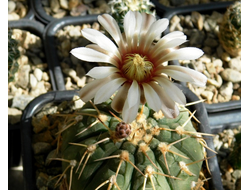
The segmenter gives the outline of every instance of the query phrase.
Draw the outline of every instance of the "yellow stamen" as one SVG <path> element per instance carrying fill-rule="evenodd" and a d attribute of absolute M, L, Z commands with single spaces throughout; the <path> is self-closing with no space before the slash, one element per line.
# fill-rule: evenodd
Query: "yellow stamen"
<path fill-rule="evenodd" d="M 126 77 L 131 80 L 135 80 L 139 82 L 141 82 L 145 80 L 151 76 L 151 73 L 153 69 L 153 64 L 149 61 L 148 61 L 146 56 L 142 57 L 138 54 L 128 54 L 125 59 L 125 63 L 122 68 L 122 70 Z"/>

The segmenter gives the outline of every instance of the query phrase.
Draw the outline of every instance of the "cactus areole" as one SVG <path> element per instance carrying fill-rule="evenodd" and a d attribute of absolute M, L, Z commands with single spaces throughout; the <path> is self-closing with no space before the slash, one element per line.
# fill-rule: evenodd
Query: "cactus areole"
<path fill-rule="evenodd" d="M 140 107 L 136 118 L 132 123 L 128 124 L 122 121 L 110 107 L 110 103 L 106 102 L 93 107 L 90 103 L 86 103 L 80 110 L 74 112 L 73 117 L 83 116 L 82 119 L 62 132 L 62 141 L 61 150 L 62 158 L 70 162 L 62 162 L 62 171 L 65 171 L 67 181 L 70 185 L 70 189 L 75 190 L 88 189 L 86 190 L 105 189 L 136 190 L 140 189 L 144 190 L 148 189 L 163 190 L 190 190 L 192 183 L 197 181 L 200 173 L 202 162 L 204 158 L 203 146 L 199 143 L 199 139 L 193 126 L 187 110 L 181 109 L 178 117 L 174 119 L 169 119 L 165 118 L 161 111 L 157 113 L 145 105 Z M 72 167 L 72 172 L 67 168 Z"/>

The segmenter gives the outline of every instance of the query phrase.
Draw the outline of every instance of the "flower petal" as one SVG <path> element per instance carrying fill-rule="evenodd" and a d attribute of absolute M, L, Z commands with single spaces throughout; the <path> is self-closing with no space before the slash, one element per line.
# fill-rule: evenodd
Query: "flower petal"
<path fill-rule="evenodd" d="M 166 107 L 163 103 L 161 109 L 161 110 L 166 118 L 172 119 L 176 118 L 179 114 L 179 110 L 177 105 L 175 105 L 174 109 L 173 109 Z"/>
<path fill-rule="evenodd" d="M 169 20 L 165 18 L 161 19 L 160 19 L 153 23 L 150 27 L 147 33 L 147 40 L 144 46 L 144 51 L 147 52 L 150 47 L 150 46 L 152 43 L 156 38 L 156 37 L 160 36 L 163 31 L 167 29 L 169 22 Z"/>
<path fill-rule="evenodd" d="M 83 100 L 82 101 L 86 102 L 93 98 L 98 90 L 102 86 L 106 83 L 110 81 L 111 79 L 110 77 L 106 77 L 108 78 L 94 80 L 85 85 L 78 93 L 79 93 L 79 97 Z"/>
<path fill-rule="evenodd" d="M 94 103 L 97 104 L 101 103 L 105 101 L 111 97 L 115 92 L 126 80 L 125 78 L 119 78 L 112 80 L 106 84 L 101 87 L 96 93 L 94 100 Z"/>
<path fill-rule="evenodd" d="M 101 66 L 99 67 L 95 67 L 90 70 L 86 75 L 87 75 L 93 78 L 98 79 L 104 78 L 109 76 L 119 71 L 116 67 Z"/>
<path fill-rule="evenodd" d="M 124 28 L 124 32 L 126 37 L 126 41 L 128 44 L 128 50 L 126 51 L 130 52 L 131 50 L 131 46 L 133 38 L 133 35 L 135 30 L 136 24 L 135 13 L 132 11 L 128 11 L 125 16 L 124 19 L 124 25 L 123 23 Z"/>
<path fill-rule="evenodd" d="M 186 39 L 186 36 L 183 32 L 179 31 L 174 31 L 172 32 L 171 32 L 162 37 L 161 40 L 163 40 L 167 42 L 173 40 L 174 39 L 178 39 L 176 38 L 181 39 Z"/>
<path fill-rule="evenodd" d="M 183 105 L 186 105 L 186 98 L 182 91 L 170 81 L 169 80 L 168 78 L 161 75 L 161 76 L 154 77 L 153 79 L 157 81 L 163 88 L 170 97 L 176 102 Z"/>
<path fill-rule="evenodd" d="M 95 50 L 84 47 L 78 47 L 80 48 L 75 48 L 70 51 L 73 55 L 79 59 L 84 60 L 82 61 L 97 62 L 101 62 L 110 63 L 110 57 L 106 55 Z"/>
<path fill-rule="evenodd" d="M 162 63 L 167 61 L 174 60 L 191 60 L 196 59 L 203 55 L 204 52 L 201 50 L 197 48 L 193 47 L 186 47 L 173 51 L 169 52 L 169 53 L 162 57 L 157 61 L 157 66 Z"/>
<path fill-rule="evenodd" d="M 76 57 L 79 59 L 84 60 L 82 61 L 96 62 L 109 63 L 115 66 L 119 65 L 118 64 L 116 60 L 108 55 L 105 54 L 100 52 L 93 49 L 88 48 L 84 47 L 78 47 L 80 48 L 76 48 L 72 49 L 70 53 L 71 53 Z"/>
<path fill-rule="evenodd" d="M 127 100 L 127 96 L 130 85 L 129 83 L 124 83 L 126 84 L 123 84 L 121 88 L 118 91 L 112 101 L 111 106 L 116 112 L 121 113 L 123 109 L 125 101 Z"/>
<path fill-rule="evenodd" d="M 149 82 L 151 83 L 148 83 L 155 91 L 158 95 L 164 105 L 169 108 L 173 109 L 175 105 L 175 103 L 170 95 L 167 93 L 166 92 L 163 88 L 154 82 Z"/>
<path fill-rule="evenodd" d="M 140 91 L 139 86 L 136 80 L 133 80 L 133 82 L 128 92 L 128 96 L 127 97 L 128 101 L 128 105 L 129 107 L 127 108 L 130 108 L 135 105 L 136 102 L 140 100 L 136 99 L 136 98 L 140 98 L 138 96 L 139 92 L 140 94 L 139 89 Z"/>
<path fill-rule="evenodd" d="M 194 82 L 194 80 L 190 75 L 178 70 L 173 70 L 175 69 L 168 68 L 168 66 L 166 66 L 167 68 L 157 70 L 155 73 L 157 74 L 161 74 L 162 73 L 166 74 L 171 77 L 175 79 L 176 80 L 186 82 Z M 182 66 L 177 66 L 180 67 Z"/>
<path fill-rule="evenodd" d="M 111 40 L 99 31 L 94 29 L 88 28 L 86 28 L 81 31 L 81 32 L 84 37 L 94 43 L 98 45 L 103 49 L 113 53 L 114 54 L 118 57 L 120 57 L 120 55 L 116 46 Z"/>
<path fill-rule="evenodd" d="M 168 71 L 169 70 L 181 72 L 184 74 L 188 75 L 193 79 L 193 83 L 191 80 L 190 82 L 194 84 L 198 86 L 203 87 L 205 86 L 207 81 L 207 77 L 203 74 L 195 70 L 188 68 L 175 65 L 170 65 L 168 66 L 167 67 Z M 185 82 L 189 82 L 190 81 L 183 81 Z"/>
<path fill-rule="evenodd" d="M 150 108 L 151 107 L 154 111 L 158 112 L 160 110 L 161 106 L 161 101 L 159 97 L 152 87 L 148 84 L 146 83 L 144 83 L 142 84 L 143 88 L 145 97 Z"/>
<path fill-rule="evenodd" d="M 184 39 L 178 38 L 176 39 L 174 39 L 167 42 L 163 40 L 159 40 L 155 46 L 151 49 L 150 54 L 154 56 L 152 56 L 153 59 L 159 57 L 159 54 L 163 53 L 161 52 L 166 52 L 166 49 L 171 48 L 177 47 L 178 46 L 186 42 L 188 40 Z"/>
<path fill-rule="evenodd" d="M 139 93 L 136 98 L 138 100 L 133 107 L 129 108 L 128 101 L 128 99 L 126 99 L 122 112 L 122 117 L 124 121 L 124 122 L 129 123 L 131 123 L 136 117 L 138 112 L 140 101 L 139 102 L 140 93 Z"/>
<path fill-rule="evenodd" d="M 123 40 L 121 32 L 119 27 L 117 23 L 113 17 L 108 14 L 98 15 L 98 20 L 99 22 L 112 37 L 115 41 L 117 45 L 121 48 L 121 52 L 124 52 L 124 48 L 125 49 Z"/>

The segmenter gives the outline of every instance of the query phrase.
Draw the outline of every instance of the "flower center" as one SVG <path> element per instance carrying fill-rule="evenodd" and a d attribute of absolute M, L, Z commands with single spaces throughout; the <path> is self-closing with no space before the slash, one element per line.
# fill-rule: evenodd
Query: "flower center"
<path fill-rule="evenodd" d="M 126 55 L 124 63 L 125 63 L 122 68 L 122 70 L 124 74 L 128 79 L 132 80 L 136 80 L 137 82 L 141 82 L 146 80 L 146 79 L 150 78 L 151 74 L 153 70 L 153 64 L 149 61 L 148 60 L 146 56 L 142 57 L 138 54 L 129 54 L 127 55 Z"/>

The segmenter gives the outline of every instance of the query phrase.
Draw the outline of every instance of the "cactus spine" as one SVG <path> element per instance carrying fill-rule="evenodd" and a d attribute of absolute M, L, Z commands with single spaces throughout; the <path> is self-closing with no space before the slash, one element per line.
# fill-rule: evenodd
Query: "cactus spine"
<path fill-rule="evenodd" d="M 234 4 L 229 7 L 224 15 L 223 20 L 220 26 L 219 32 L 219 36 L 220 42 L 225 50 L 232 56 L 234 57 L 240 55 L 241 53 L 241 3 L 239 2 L 235 2 Z"/>

